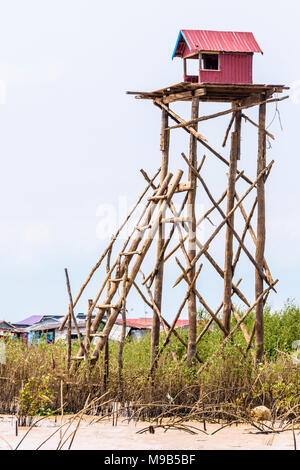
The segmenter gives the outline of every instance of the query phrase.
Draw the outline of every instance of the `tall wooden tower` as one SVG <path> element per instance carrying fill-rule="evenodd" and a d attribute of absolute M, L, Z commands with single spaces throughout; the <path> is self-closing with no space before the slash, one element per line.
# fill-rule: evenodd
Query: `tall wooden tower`
<path fill-rule="evenodd" d="M 266 231 L 265 200 L 265 185 L 274 162 L 267 162 L 266 139 L 275 137 L 266 129 L 266 109 L 268 104 L 287 99 L 276 96 L 288 88 L 282 85 L 252 84 L 252 63 L 253 53 L 262 51 L 251 33 L 180 30 L 173 57 L 181 57 L 184 62 L 184 81 L 158 90 L 147 92 L 126 92 L 138 99 L 150 100 L 161 112 L 161 134 L 160 139 L 161 163 L 159 171 L 151 178 L 141 169 L 148 184 L 133 210 L 113 238 L 84 283 L 73 303 L 71 298 L 69 317 L 90 279 L 106 257 L 108 261 L 104 280 L 89 309 L 89 319 L 95 308 L 97 312 L 92 324 L 87 325 L 88 336 L 82 344 L 77 360 L 87 359 L 93 363 L 98 359 L 100 351 L 104 349 L 117 318 L 122 312 L 123 324 L 122 342 L 125 338 L 126 316 L 126 299 L 132 286 L 153 311 L 153 319 L 151 337 L 151 368 L 152 372 L 172 334 L 186 347 L 186 358 L 189 368 L 199 361 L 201 371 L 211 359 L 204 363 L 197 351 L 197 345 L 213 324 L 223 332 L 223 346 L 240 327 L 248 347 L 240 353 L 245 355 L 252 348 L 258 362 L 262 359 L 264 342 L 263 311 L 270 291 L 274 289 L 277 281 L 273 279 L 265 257 Z M 168 259 L 176 261 L 179 270 L 173 286 L 186 283 L 186 295 L 178 301 L 178 309 L 170 324 L 166 319 L 162 308 L 164 271 Z M 256 175 L 249 176 L 242 168 L 244 160 L 241 156 L 241 137 L 243 120 L 258 129 Z M 215 311 L 210 307 L 198 283 L 198 277 L 205 263 L 209 264 L 223 284 L 221 303 Z M 230 148 L 228 159 L 214 148 L 202 133 L 201 126 L 204 121 L 215 120 L 228 114 L 229 119 L 227 130 L 221 141 L 224 148 L 229 142 Z M 186 181 L 182 181 L 183 171 L 180 167 L 174 176 L 169 170 L 170 150 L 170 140 L 175 130 L 187 132 L 189 139 L 189 155 L 181 154 L 187 177 Z M 140 221 L 124 244 L 123 248 L 113 260 L 111 256 L 113 246 L 120 232 L 144 197 L 150 190 Z M 202 171 L 207 158 L 212 158 L 219 167 L 223 167 L 227 185 L 221 193 L 216 195 L 216 186 L 205 180 Z M 254 281 L 256 294 L 252 300 L 241 291 L 241 280 L 236 280 L 236 269 L 242 253 L 249 263 L 249 282 Z M 156 259 L 151 272 L 138 283 L 138 276 L 155 235 L 159 235 L 156 244 Z M 214 212 L 220 220 L 214 225 L 205 241 L 200 241 L 198 234 L 199 227 Z M 176 328 L 177 321 L 187 304 L 189 322 L 187 342 Z M 228 109 L 208 115 L 199 115 L 202 103 L 228 103 Z M 191 103 L 190 120 L 185 120 L 171 109 L 172 104 L 179 101 Z M 198 186 L 211 203 L 209 209 L 203 214 L 198 214 L 195 205 Z M 211 249 L 218 234 L 223 234 L 224 258 L 222 264 L 212 255 Z M 201 305 L 211 317 L 197 337 L 197 310 Z M 187 60 L 197 61 L 199 72 L 195 75 L 188 75 Z M 254 311 L 256 320 L 253 329 L 249 332 L 244 322 L 247 316 Z M 247 116 L 246 109 L 258 108 L 257 122 Z M 92 337 L 98 338 L 95 348 L 89 358 L 89 344 Z M 98 326 L 106 313 L 108 317 L 103 332 L 98 332 Z M 170 250 L 170 241 L 176 231 L 180 241 Z M 245 222 L 241 230 L 235 223 L 238 212 Z M 182 198 L 180 209 L 176 209 L 173 201 L 174 195 Z M 253 240 L 253 250 L 247 247 L 245 239 L 248 235 Z M 208 156 L 198 159 L 197 151 L 203 148 Z M 235 306 L 234 298 L 243 306 L 241 315 Z M 162 348 L 158 348 L 162 329 L 165 334 Z M 181 252 L 185 265 L 176 257 L 176 252 Z M 250 210 L 246 210 L 244 200 L 251 201 Z M 233 328 L 231 320 L 234 316 L 236 322 Z M 243 142 L 244 148 L 246 154 L 247 142 Z"/>

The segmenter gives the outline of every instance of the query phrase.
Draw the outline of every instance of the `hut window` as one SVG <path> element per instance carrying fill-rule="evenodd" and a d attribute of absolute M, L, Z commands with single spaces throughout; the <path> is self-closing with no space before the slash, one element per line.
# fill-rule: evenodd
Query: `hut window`
<path fill-rule="evenodd" d="M 205 70 L 219 70 L 219 55 L 217 54 L 202 54 L 202 69 Z"/>

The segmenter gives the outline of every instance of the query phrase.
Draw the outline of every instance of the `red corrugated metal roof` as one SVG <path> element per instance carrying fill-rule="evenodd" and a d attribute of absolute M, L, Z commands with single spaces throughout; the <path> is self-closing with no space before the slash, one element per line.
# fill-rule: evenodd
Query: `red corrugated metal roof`
<path fill-rule="evenodd" d="M 126 319 L 126 325 L 129 326 L 137 328 L 151 328 L 152 324 L 152 319 L 150 318 L 145 318 L 129 319 L 130 318 Z M 118 324 L 122 324 L 122 319 L 117 319 L 116 322 Z"/>
<path fill-rule="evenodd" d="M 182 327 L 190 325 L 189 324 L 189 320 L 179 320 L 176 322 L 176 326 L 178 327 Z"/>
<path fill-rule="evenodd" d="M 129 319 L 130 318 L 126 319 L 126 326 L 130 328 L 131 327 L 141 329 L 151 329 L 152 327 L 152 318 L 145 318 Z M 188 327 L 189 323 L 189 319 L 181 319 L 183 320 L 178 320 L 176 323 L 176 327 L 179 328 Z M 122 318 L 118 318 L 116 321 L 117 326 L 118 325 L 122 325 L 123 321 Z M 201 324 L 205 325 L 207 321 L 197 321 L 197 325 L 200 326 Z M 209 330 L 213 330 L 215 325 L 211 325 L 213 326 L 210 326 Z"/>
<path fill-rule="evenodd" d="M 152 318 L 139 318 L 135 319 L 126 319 L 126 325 L 129 326 L 137 328 L 151 328 L 152 326 Z M 182 319 L 184 320 L 178 320 L 175 327 L 179 327 L 188 326 L 190 320 L 186 320 Z M 122 319 L 117 319 L 116 322 L 118 324 L 122 324 Z"/>
<path fill-rule="evenodd" d="M 186 29 L 180 31 L 178 39 L 175 48 L 173 56 L 181 56 L 182 52 L 181 39 L 183 38 L 190 49 L 191 53 L 199 51 L 209 51 L 230 52 L 247 53 L 262 52 L 254 37 L 253 33 L 249 32 L 212 31 L 204 30 L 184 30 Z"/>

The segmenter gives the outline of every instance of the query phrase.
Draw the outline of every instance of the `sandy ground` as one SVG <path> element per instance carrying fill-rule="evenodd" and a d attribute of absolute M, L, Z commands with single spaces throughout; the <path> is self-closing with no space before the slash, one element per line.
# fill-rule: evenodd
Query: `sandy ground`
<path fill-rule="evenodd" d="M 111 421 L 106 420 L 98 423 L 92 423 L 90 417 L 84 417 L 74 438 L 72 449 L 93 450 L 152 450 L 156 451 L 163 450 L 238 450 L 294 450 L 293 435 L 291 431 L 275 434 L 258 434 L 256 429 L 246 425 L 234 425 L 225 428 L 212 435 L 213 432 L 222 426 L 217 424 L 207 424 L 207 434 L 200 431 L 194 436 L 184 431 L 170 429 L 166 432 L 161 428 L 156 428 L 154 434 L 147 433 L 137 435 L 137 431 L 149 426 L 149 423 L 142 422 L 134 423 L 119 418 L 117 426 L 113 426 Z M 44 420 L 30 431 L 18 449 L 35 449 L 56 430 L 58 431 L 52 438 L 42 445 L 41 449 L 55 450 L 60 440 L 59 426 L 61 423 L 60 418 L 55 419 L 51 417 Z M 18 436 L 15 435 L 15 417 L 0 416 L 0 450 L 14 449 L 28 430 L 28 427 L 19 427 Z M 300 432 L 295 430 L 297 446 L 300 450 Z M 65 435 L 66 439 L 75 428 L 74 424 Z M 185 423 L 200 428 L 199 423 Z M 63 448 L 68 449 L 70 438 Z M 68 417 L 65 417 L 63 422 L 67 423 Z"/>

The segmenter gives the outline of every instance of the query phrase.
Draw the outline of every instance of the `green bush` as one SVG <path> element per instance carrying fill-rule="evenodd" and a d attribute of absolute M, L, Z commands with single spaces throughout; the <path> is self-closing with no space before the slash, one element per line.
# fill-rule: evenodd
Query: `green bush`
<path fill-rule="evenodd" d="M 276 358 L 279 350 L 280 351 L 291 353 L 293 341 L 300 340 L 300 308 L 292 301 L 288 301 L 284 308 L 277 312 L 272 313 L 270 309 L 266 309 L 264 313 L 264 325 L 265 353 L 268 358 Z"/>
<path fill-rule="evenodd" d="M 197 347 L 197 352 L 203 362 L 212 357 L 210 364 L 202 373 L 198 375 L 199 364 L 196 360 L 194 367 L 188 369 L 186 365 L 186 348 L 172 335 L 169 346 L 163 350 L 153 377 L 149 376 L 150 364 L 150 333 L 138 341 L 126 340 L 123 353 L 122 385 L 120 381 L 118 357 L 119 344 L 109 343 L 109 376 L 105 386 L 104 376 L 105 372 L 103 350 L 94 368 L 90 368 L 84 363 L 80 364 L 74 375 L 68 376 L 66 356 L 66 343 L 60 340 L 53 344 L 27 345 L 20 342 L 6 344 L 6 365 L 0 364 L 1 385 L 0 390 L 0 413 L 15 412 L 19 403 L 21 415 L 47 414 L 60 408 L 61 402 L 61 386 L 63 385 L 64 412 L 77 412 L 82 409 L 88 396 L 92 399 L 108 392 L 108 399 L 139 404 L 155 404 L 151 412 L 159 414 L 159 404 L 174 404 L 187 407 L 192 406 L 201 399 L 205 406 L 217 406 L 224 403 L 229 406 L 242 406 L 246 408 L 261 404 L 275 408 L 279 412 L 293 406 L 300 413 L 300 394 L 299 375 L 300 367 L 294 364 L 291 357 L 292 345 L 295 340 L 300 340 L 300 308 L 293 302 L 289 301 L 282 310 L 271 313 L 270 307 L 265 309 L 265 357 L 262 365 L 256 366 L 252 358 L 253 348 L 245 359 L 241 353 L 247 345 L 240 328 L 224 348 L 219 348 L 224 338 L 217 324 L 205 334 Z M 209 317 L 205 311 L 200 311 L 199 318 L 198 335 L 202 331 Z M 255 321 L 255 314 L 251 313 L 245 321 L 248 332 L 252 331 Z M 184 329 L 177 329 L 182 338 L 188 342 L 188 331 Z M 72 356 L 76 355 L 79 345 L 75 340 L 72 344 Z M 163 344 L 166 336 L 161 332 L 159 349 Z M 232 318 L 231 329 L 236 325 L 236 319 Z M 244 313 L 239 311 L 240 317 Z"/>

